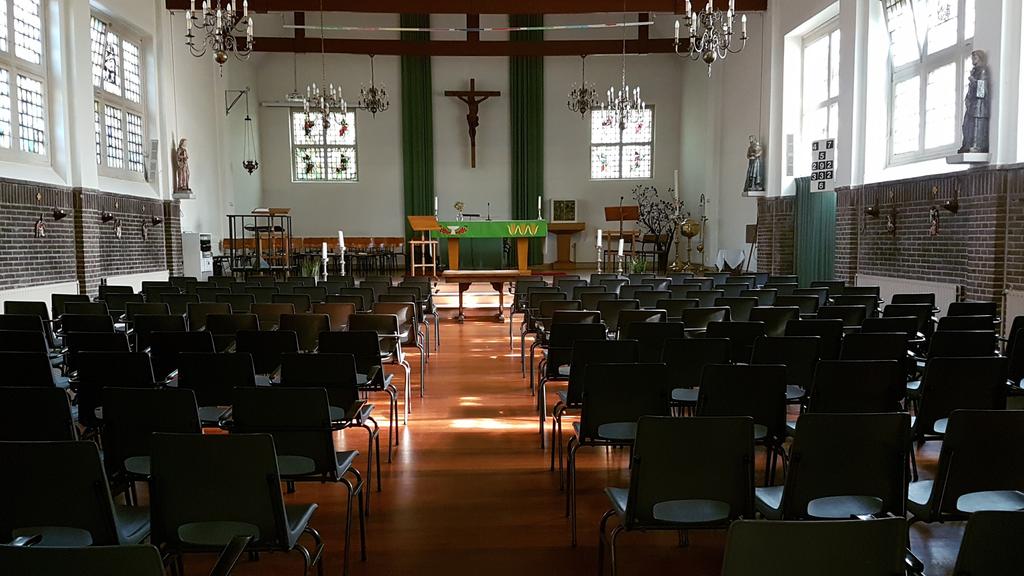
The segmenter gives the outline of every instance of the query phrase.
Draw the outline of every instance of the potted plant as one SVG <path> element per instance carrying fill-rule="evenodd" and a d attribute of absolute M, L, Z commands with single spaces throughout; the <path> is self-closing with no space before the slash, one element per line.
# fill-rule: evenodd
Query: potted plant
<path fill-rule="evenodd" d="M 300 272 L 302 277 L 311 277 L 315 279 L 319 278 L 321 274 L 323 263 L 322 257 L 311 257 L 303 259 L 300 265 Z"/>
<path fill-rule="evenodd" d="M 673 200 L 660 199 L 656 186 L 648 186 L 638 185 L 632 190 L 632 195 L 638 206 L 639 216 L 639 222 L 642 227 L 641 232 L 653 237 L 657 259 L 657 269 L 664 272 L 667 268 L 669 251 L 674 239 L 676 219 L 684 219 L 687 215 L 676 209 L 676 204 Z"/>

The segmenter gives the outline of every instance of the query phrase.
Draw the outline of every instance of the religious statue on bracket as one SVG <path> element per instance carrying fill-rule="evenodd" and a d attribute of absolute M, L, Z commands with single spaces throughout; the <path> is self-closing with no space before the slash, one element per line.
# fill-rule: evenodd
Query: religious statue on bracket
<path fill-rule="evenodd" d="M 192 198 L 193 194 L 189 184 L 190 178 L 189 157 L 189 153 L 187 149 L 187 139 L 181 138 L 178 145 L 175 150 L 174 159 L 175 159 L 174 188 L 173 196 L 176 198 Z"/>
<path fill-rule="evenodd" d="M 758 192 L 762 194 L 765 190 L 764 184 L 763 157 L 763 147 L 756 137 L 752 135 L 749 138 L 749 146 L 747 152 L 748 165 L 744 189 L 744 193 Z"/>
<path fill-rule="evenodd" d="M 962 130 L 963 141 L 958 153 L 989 153 L 989 124 L 991 112 L 991 93 L 989 81 L 989 72 L 986 61 L 986 53 L 981 50 L 974 50 L 971 55 L 972 68 L 969 76 L 967 93 L 965 97 L 965 109 Z"/>
<path fill-rule="evenodd" d="M 940 216 L 938 208 L 935 206 L 931 206 L 929 213 L 930 222 L 929 231 L 929 235 L 933 237 L 939 235 L 940 223 Z"/>

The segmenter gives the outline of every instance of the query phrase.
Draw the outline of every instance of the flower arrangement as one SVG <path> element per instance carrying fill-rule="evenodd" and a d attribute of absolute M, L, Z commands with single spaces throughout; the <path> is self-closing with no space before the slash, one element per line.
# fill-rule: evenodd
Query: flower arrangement
<path fill-rule="evenodd" d="M 463 202 L 462 201 L 459 201 L 455 202 L 454 207 L 457 212 L 463 212 L 465 206 Z"/>

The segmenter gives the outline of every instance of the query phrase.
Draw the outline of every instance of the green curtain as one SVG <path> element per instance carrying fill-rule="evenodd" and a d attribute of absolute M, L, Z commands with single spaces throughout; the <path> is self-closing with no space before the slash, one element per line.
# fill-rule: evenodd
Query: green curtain
<path fill-rule="evenodd" d="M 536 219 L 538 198 L 543 198 L 544 178 L 544 74 L 543 57 L 510 57 L 509 62 L 511 150 L 511 179 L 512 215 L 514 219 Z M 542 14 L 509 15 L 509 26 L 542 26 L 544 21 Z M 529 265 L 543 264 L 543 238 L 530 240 Z M 512 32 L 510 40 L 518 42 L 543 42 L 543 31 Z M 512 266 L 516 262 L 515 249 L 513 244 Z"/>
<path fill-rule="evenodd" d="M 836 192 L 810 192 L 810 179 L 805 177 L 796 179 L 795 251 L 796 269 L 802 287 L 806 287 L 813 281 L 834 279 L 836 203 Z"/>
<path fill-rule="evenodd" d="M 432 95 L 431 61 L 429 56 L 401 56 L 401 94 L 404 191 L 404 206 L 406 215 L 433 215 L 434 181 Z M 401 14 L 401 27 L 428 27 L 430 23 L 430 14 Z M 401 32 L 401 39 L 408 41 L 429 41 L 429 33 L 419 32 Z M 406 237 L 411 237 L 411 230 L 406 221 Z"/>

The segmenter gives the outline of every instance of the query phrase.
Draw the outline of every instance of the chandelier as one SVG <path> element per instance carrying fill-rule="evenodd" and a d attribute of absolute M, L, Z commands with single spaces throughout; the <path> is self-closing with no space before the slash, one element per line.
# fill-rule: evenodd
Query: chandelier
<path fill-rule="evenodd" d="M 592 83 L 587 84 L 585 74 L 585 55 L 580 57 L 582 65 L 581 82 L 573 84 L 568 96 L 567 106 L 572 112 L 577 112 L 583 117 L 589 112 L 597 107 L 597 92 Z"/>
<path fill-rule="evenodd" d="M 327 132 L 331 127 L 330 115 L 332 111 L 341 114 L 341 130 L 342 134 L 347 131 L 347 123 L 344 118 L 347 113 L 347 103 L 342 96 L 340 86 L 336 87 L 333 82 L 329 84 L 326 78 L 326 58 L 324 34 L 324 17 L 323 0 L 320 0 L 321 74 L 321 81 L 319 85 L 315 82 L 308 85 L 303 103 L 305 115 L 304 131 L 308 137 L 316 124 L 310 113 L 319 114 L 323 131 Z"/>
<path fill-rule="evenodd" d="M 685 22 L 689 32 L 688 51 L 680 51 L 682 44 L 680 37 L 680 24 L 678 19 L 675 23 L 675 36 L 674 47 L 677 54 L 686 56 L 693 61 L 700 59 L 707 64 L 709 79 L 712 73 L 712 64 L 720 58 L 725 59 L 728 54 L 742 52 L 748 38 L 746 25 L 747 19 L 746 15 L 741 15 L 741 28 L 740 39 L 742 43 L 738 49 L 733 49 L 732 44 L 735 13 L 735 0 L 729 0 L 727 11 L 713 10 L 713 0 L 708 0 L 704 10 L 694 14 L 690 0 L 687 0 Z"/>
<path fill-rule="evenodd" d="M 222 67 L 228 61 L 228 52 L 232 53 L 240 60 L 247 60 L 253 51 L 253 20 L 248 14 L 248 0 L 243 0 L 241 12 L 235 9 L 235 0 L 229 0 L 224 7 L 221 0 L 216 0 L 212 3 L 208 0 L 202 2 L 201 13 L 196 13 L 195 0 L 191 0 L 190 9 L 186 11 L 186 43 L 194 57 L 203 57 L 209 49 L 213 51 L 215 61 Z M 205 31 L 205 38 L 197 43 L 194 31 Z M 245 36 L 244 45 L 235 35 L 242 35 L 243 31 Z"/>
<path fill-rule="evenodd" d="M 385 86 L 383 84 L 378 87 L 375 84 L 373 55 L 371 53 L 370 57 L 371 77 L 371 83 L 369 88 L 361 86 L 359 105 L 371 113 L 375 117 L 376 112 L 383 112 L 389 108 L 389 101 Z"/>
<path fill-rule="evenodd" d="M 619 87 L 612 86 L 608 89 L 606 101 L 602 104 L 602 108 L 608 116 L 606 122 L 616 123 L 620 129 L 624 129 L 626 124 L 636 122 L 642 117 L 647 104 L 641 99 L 639 87 L 630 87 L 626 81 L 626 41 L 625 32 L 623 32 L 622 47 L 621 83 Z M 625 12 L 625 2 L 622 10 Z"/>

